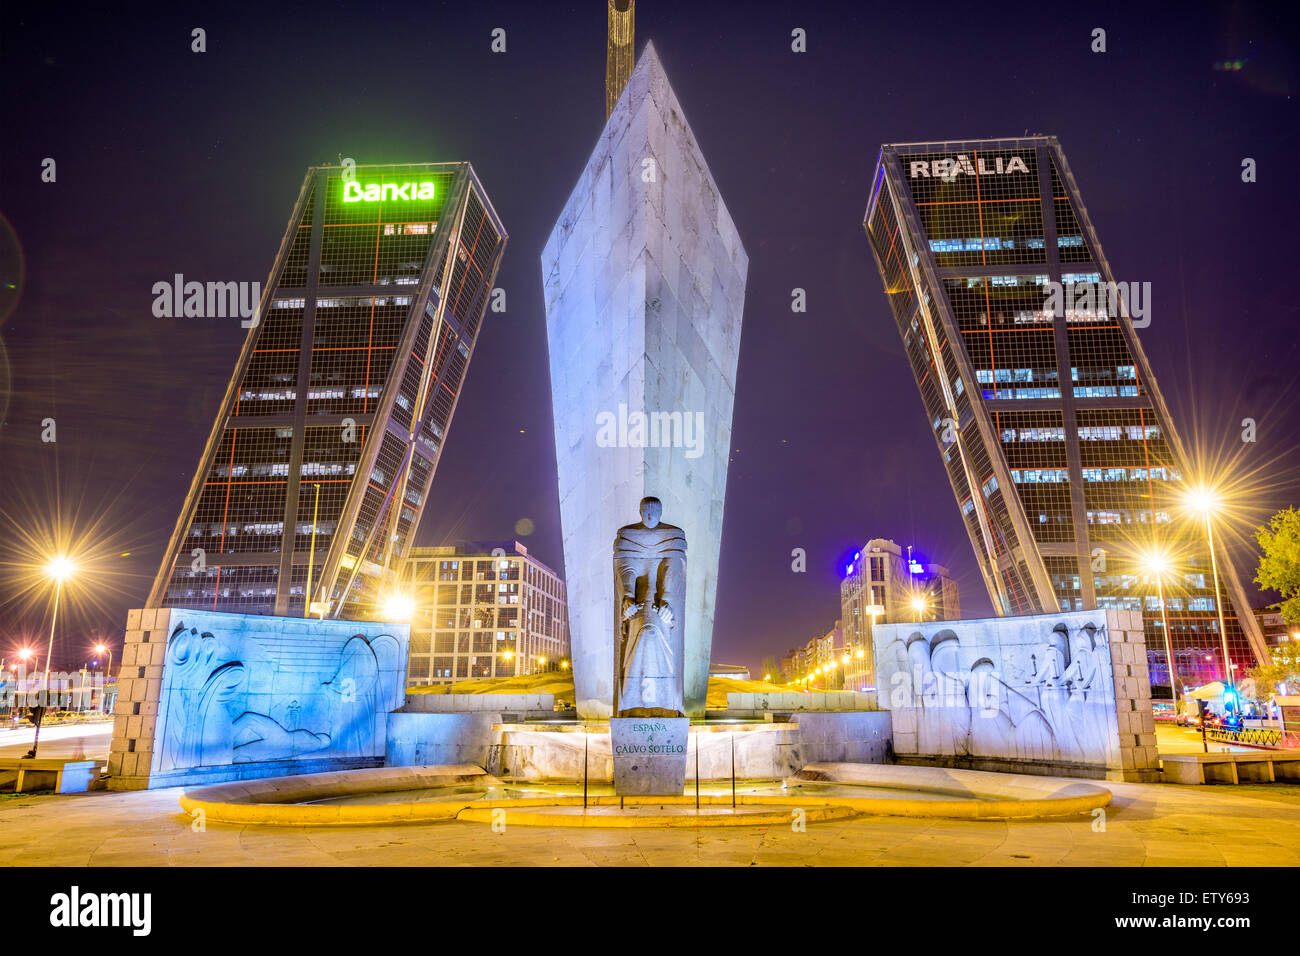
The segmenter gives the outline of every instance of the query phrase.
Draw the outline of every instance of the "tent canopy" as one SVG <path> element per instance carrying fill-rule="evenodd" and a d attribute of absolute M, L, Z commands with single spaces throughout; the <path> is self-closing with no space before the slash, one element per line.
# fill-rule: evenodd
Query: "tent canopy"
<path fill-rule="evenodd" d="M 1224 691 L 1224 683 L 1217 681 L 1205 685 L 1195 691 L 1187 692 L 1184 696 L 1189 699 L 1201 699 L 1208 700 L 1217 698 L 1222 696 Z"/>

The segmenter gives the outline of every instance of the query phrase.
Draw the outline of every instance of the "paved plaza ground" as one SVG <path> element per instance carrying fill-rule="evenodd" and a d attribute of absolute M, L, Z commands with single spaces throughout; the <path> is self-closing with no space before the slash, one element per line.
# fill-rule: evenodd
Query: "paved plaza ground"
<path fill-rule="evenodd" d="M 213 824 L 196 833 L 177 805 L 180 789 L 127 793 L 98 792 L 66 796 L 5 795 L 0 801 L 0 866 L 126 866 L 591 865 L 837 865 L 1300 866 L 1300 785 L 1191 786 L 1114 784 L 1103 832 L 1095 832 L 1090 816 L 1062 821 L 955 821 L 876 817 L 808 825 L 805 833 L 782 827 L 652 830 L 573 830 L 513 826 L 498 834 L 487 825 L 458 822 L 357 828 L 260 828 Z"/>
<path fill-rule="evenodd" d="M 1300 866 L 1300 786 L 1285 784 L 1202 787 L 1106 783 L 1115 795 L 1100 831 L 1091 817 L 1043 821 L 977 821 L 866 817 L 846 821 L 808 824 L 805 833 L 786 827 L 650 830 L 556 829 L 512 826 L 497 834 L 488 825 L 459 822 L 381 827 L 269 828 L 212 824 L 196 833 L 178 805 L 179 788 L 133 793 L 95 792 L 70 796 L 0 794 L 0 865 L 121 866 L 558 865 L 867 865 Z M 103 726 L 48 728 L 42 732 L 42 755 L 95 754 L 109 743 Z M 1166 752 L 1201 752 L 1200 733 L 1162 725 L 1159 746 Z M 0 753 L 30 747 L 30 732 L 0 733 Z"/>

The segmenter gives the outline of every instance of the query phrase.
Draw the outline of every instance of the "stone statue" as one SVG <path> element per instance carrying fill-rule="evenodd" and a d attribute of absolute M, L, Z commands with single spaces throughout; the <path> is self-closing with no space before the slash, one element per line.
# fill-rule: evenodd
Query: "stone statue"
<path fill-rule="evenodd" d="M 683 671 L 687 541 L 681 528 L 661 523 L 662 504 L 658 498 L 646 497 L 640 503 L 641 523 L 620 527 L 613 546 L 613 564 L 615 583 L 615 717 L 684 717 Z"/>

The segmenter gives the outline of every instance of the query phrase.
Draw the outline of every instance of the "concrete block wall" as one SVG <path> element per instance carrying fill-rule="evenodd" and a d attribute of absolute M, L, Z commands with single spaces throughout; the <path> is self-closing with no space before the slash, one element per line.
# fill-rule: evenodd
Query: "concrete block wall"
<path fill-rule="evenodd" d="M 545 693 L 531 694 L 440 694 L 410 693 L 406 696 L 405 711 L 411 713 L 508 713 L 533 715 L 554 713 L 554 695 Z"/>
<path fill-rule="evenodd" d="M 1111 658 L 1118 729 L 1120 758 L 1119 765 L 1108 768 L 1107 778 L 1114 779 L 1144 781 L 1155 780 L 1160 769 L 1150 688 L 1147 652 L 1145 641 L 1143 615 L 1137 611 L 1110 611 Z"/>
<path fill-rule="evenodd" d="M 871 711 L 877 709 L 875 693 L 863 693 L 848 691 L 804 692 L 733 692 L 727 694 L 728 711 L 811 712 L 840 712 Z"/>
<path fill-rule="evenodd" d="M 128 612 L 124 643 L 117 674 L 118 693 L 114 713 L 114 728 L 107 769 L 111 778 L 109 787 L 116 790 L 141 789 L 147 787 L 154 751 L 154 737 L 172 609 L 135 609 Z"/>

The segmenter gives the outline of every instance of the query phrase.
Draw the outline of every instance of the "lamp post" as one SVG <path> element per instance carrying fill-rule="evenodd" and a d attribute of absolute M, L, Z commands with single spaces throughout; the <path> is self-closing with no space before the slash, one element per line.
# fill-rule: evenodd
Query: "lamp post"
<path fill-rule="evenodd" d="M 312 584 L 314 565 L 314 553 L 317 533 L 319 509 L 320 489 L 320 483 L 312 483 L 315 490 L 315 499 L 313 515 L 312 533 L 310 543 L 308 572 L 304 597 L 304 618 L 308 618 L 311 612 L 312 602 Z"/>
<path fill-rule="evenodd" d="M 26 663 L 34 656 L 34 652 L 28 647 L 24 647 L 19 650 L 18 655 L 19 659 L 23 662 L 23 673 L 26 674 Z M 23 702 L 22 706 L 27 706 L 27 691 L 23 691 Z M 16 694 L 17 689 L 20 684 L 16 682 Z M 17 698 L 15 695 L 15 703 L 17 703 Z M 34 670 L 36 665 L 32 665 Z M 28 686 L 30 689 L 30 682 Z"/>
<path fill-rule="evenodd" d="M 55 581 L 56 587 L 50 633 L 47 648 L 47 655 L 44 679 L 44 689 L 48 699 L 53 644 L 63 581 L 71 575 L 76 569 L 74 563 L 65 556 L 55 556 L 46 566 L 46 574 Z"/>
<path fill-rule="evenodd" d="M 96 645 L 94 649 L 96 653 L 97 657 L 106 653 L 108 658 L 108 664 L 107 668 L 104 672 L 104 684 L 101 696 L 101 707 L 107 714 L 108 688 L 108 682 L 112 675 L 112 648 L 102 643 Z"/>
<path fill-rule="evenodd" d="M 1188 505 L 1204 518 L 1214 586 L 1215 600 L 1221 644 L 1226 699 L 1232 702 L 1232 712 L 1236 711 L 1236 706 L 1231 662 L 1229 657 L 1225 626 L 1214 545 L 1212 522 L 1212 518 L 1217 509 L 1218 499 L 1213 490 L 1202 488 L 1189 493 Z"/>
<path fill-rule="evenodd" d="M 1144 563 L 1146 570 L 1154 576 L 1156 581 L 1162 621 L 1174 712 L 1175 724 L 1178 718 L 1178 706 L 1175 661 L 1172 646 L 1172 639 L 1168 621 L 1166 604 L 1163 593 L 1163 577 L 1169 566 L 1168 557 L 1162 552 L 1154 550 L 1147 555 Z"/>

